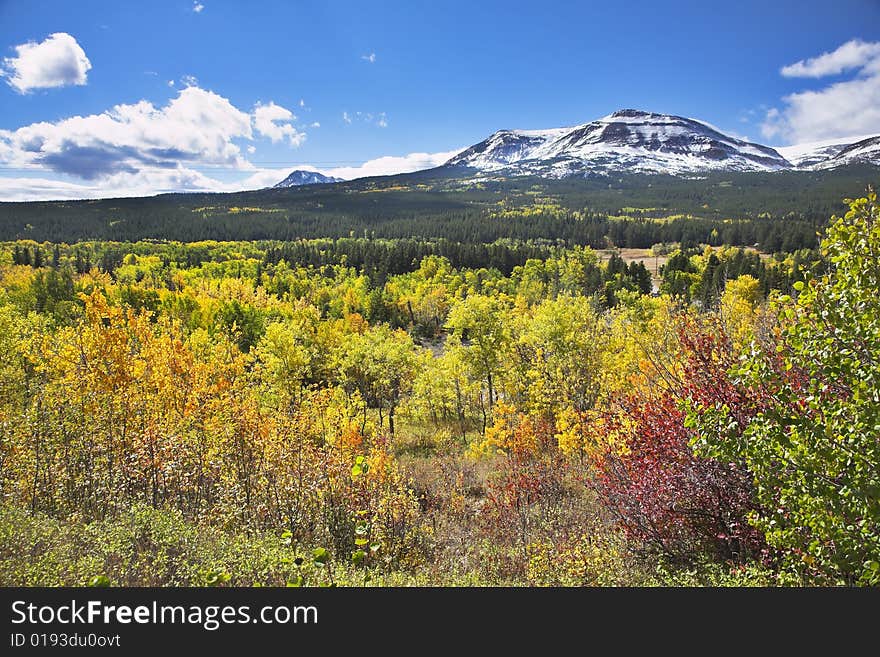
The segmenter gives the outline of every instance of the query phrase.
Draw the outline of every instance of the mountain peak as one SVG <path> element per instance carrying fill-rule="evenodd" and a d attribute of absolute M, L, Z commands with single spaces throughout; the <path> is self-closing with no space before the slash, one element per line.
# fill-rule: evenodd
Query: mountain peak
<path fill-rule="evenodd" d="M 652 116 L 655 113 L 648 112 L 641 110 L 628 108 L 630 109 L 621 109 L 614 112 L 608 118 L 640 118 Z"/>
<path fill-rule="evenodd" d="M 342 182 L 343 179 L 325 175 L 315 171 L 295 170 L 288 175 L 285 179 L 273 186 L 275 188 L 286 188 L 298 186 Z"/>
<path fill-rule="evenodd" d="M 614 122 L 634 123 L 645 122 L 660 122 L 665 123 L 677 121 L 690 121 L 690 119 L 673 115 L 630 108 L 623 108 L 599 119 L 599 122 L 613 123 Z"/>
<path fill-rule="evenodd" d="M 504 175 L 535 175 L 554 178 L 628 172 L 639 173 L 693 174 L 713 170 L 744 171 L 768 171 L 791 168 L 792 164 L 772 148 L 747 142 L 724 134 L 709 124 L 693 119 L 629 108 L 624 108 L 595 121 L 574 127 L 549 130 L 509 130 L 496 132 L 492 136 L 462 152 L 447 162 L 447 166 L 461 166 Z"/>

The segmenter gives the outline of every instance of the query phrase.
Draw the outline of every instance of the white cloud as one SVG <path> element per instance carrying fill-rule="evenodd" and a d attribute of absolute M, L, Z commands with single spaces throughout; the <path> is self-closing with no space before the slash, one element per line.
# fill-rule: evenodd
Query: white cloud
<path fill-rule="evenodd" d="M 213 191 L 228 191 L 248 189 L 258 189 L 274 185 L 282 180 L 294 169 L 316 172 L 349 180 L 357 178 L 407 173 L 440 166 L 465 149 L 460 148 L 455 150 L 435 153 L 412 153 L 402 156 L 385 156 L 369 160 L 358 166 L 337 167 L 329 169 L 300 164 L 281 169 L 259 169 L 241 183 L 225 184 L 222 189 L 218 187 Z"/>
<path fill-rule="evenodd" d="M 271 102 L 267 105 L 257 104 L 253 112 L 254 120 L 254 126 L 259 133 L 267 137 L 274 143 L 282 140 L 286 137 L 289 143 L 295 147 L 301 145 L 305 138 L 305 133 L 299 131 L 289 122 L 297 118 L 290 110 Z"/>
<path fill-rule="evenodd" d="M 779 70 L 784 77 L 809 77 L 816 78 L 839 74 L 849 70 L 859 69 L 874 62 L 880 55 L 880 43 L 872 42 L 865 42 L 858 39 L 853 39 L 831 52 L 827 52 L 815 57 L 798 61 Z"/>
<path fill-rule="evenodd" d="M 145 168 L 174 168 L 178 163 L 205 164 L 238 167 L 247 166 L 233 138 L 252 139 L 251 115 L 236 108 L 225 98 L 197 87 L 186 87 L 163 108 L 157 108 L 147 101 L 118 105 L 100 114 L 70 117 L 54 123 L 44 122 L 30 124 L 14 131 L 0 130 L 0 143 L 11 156 L 4 157 L 4 150 L 0 147 L 0 160 L 16 165 L 37 166 L 86 179 L 96 179 L 122 172 L 132 173 Z"/>
<path fill-rule="evenodd" d="M 305 103 L 304 99 L 300 99 L 299 103 L 299 107 L 301 108 L 305 108 Z"/>
<path fill-rule="evenodd" d="M 321 169 L 297 164 L 272 169 L 256 167 L 247 157 L 257 152 L 253 140 L 261 138 L 298 145 L 306 136 L 291 124 L 296 118 L 291 111 L 271 101 L 255 105 L 251 112 L 240 110 L 224 97 L 194 85 L 179 89 L 176 96 L 161 107 L 144 100 L 131 104 L 119 104 L 102 113 L 70 117 L 54 122 L 37 122 L 12 130 L 0 129 L 0 164 L 7 174 L 0 173 L 0 201 L 146 196 L 159 193 L 187 191 L 235 191 L 270 187 L 288 175 L 293 168 L 312 170 L 347 179 L 409 172 L 439 166 L 461 150 L 380 157 L 356 166 Z M 376 115 L 361 113 L 360 121 L 385 119 L 384 112 Z M 344 118 L 350 122 L 354 118 L 345 111 Z M 320 127 L 316 120 L 309 127 Z"/>
<path fill-rule="evenodd" d="M 198 80 L 195 76 L 191 75 L 184 75 L 180 80 L 182 84 L 186 87 L 197 87 L 199 84 Z"/>
<path fill-rule="evenodd" d="M 277 168 L 267 169 L 259 169 L 244 180 L 236 182 L 223 184 L 222 187 L 216 189 L 216 191 L 241 191 L 261 189 L 273 186 L 285 178 L 295 169 L 314 170 L 313 168 L 296 166 L 282 169 Z"/>
<path fill-rule="evenodd" d="M 168 170 L 146 170 L 133 173 L 123 172 L 102 180 L 82 183 L 46 178 L 12 178 L 0 177 L 0 199 L 8 201 L 58 200 L 148 196 L 163 193 L 186 191 L 236 191 L 233 186 L 227 186 L 196 171 L 181 167 Z"/>
<path fill-rule="evenodd" d="M 204 8 L 205 8 L 203 4 L 197 1 L 199 0 L 194 0 L 192 10 L 195 13 L 201 13 Z"/>
<path fill-rule="evenodd" d="M 386 156 L 367 161 L 357 167 L 341 167 L 320 171 L 325 174 L 343 178 L 348 180 L 361 177 L 387 175 L 411 172 L 440 166 L 463 150 L 462 148 L 450 151 L 435 153 L 413 153 L 403 156 Z"/>
<path fill-rule="evenodd" d="M 381 112 L 377 120 L 377 126 L 383 128 L 387 127 L 388 123 L 387 122 L 387 118 L 385 112 Z"/>
<path fill-rule="evenodd" d="M 167 84 L 169 87 L 173 87 L 175 86 L 175 82 L 172 78 L 172 80 L 168 80 Z"/>
<path fill-rule="evenodd" d="M 782 74 L 789 77 L 821 77 L 850 71 L 855 72 L 850 79 L 832 83 L 820 89 L 797 92 L 784 97 L 782 108 L 769 108 L 760 129 L 765 137 L 793 144 L 839 138 L 855 134 L 880 134 L 880 42 L 868 43 L 853 39 L 834 51 L 781 68 Z"/>
<path fill-rule="evenodd" d="M 350 116 L 347 111 L 343 111 L 342 118 L 345 123 L 350 125 L 352 122 L 352 120 Z"/>
<path fill-rule="evenodd" d="M 320 128 L 321 126 L 320 122 L 316 121 L 309 125 L 310 128 Z"/>
<path fill-rule="evenodd" d="M 361 59 L 366 61 L 370 63 L 371 64 L 375 63 L 376 59 L 376 55 L 375 52 L 371 52 L 370 54 L 364 55 L 361 56 Z"/>
<path fill-rule="evenodd" d="M 74 199 L 148 196 L 161 193 L 188 191 L 227 192 L 260 189 L 272 186 L 286 177 L 293 168 L 322 173 L 348 179 L 410 172 L 441 165 L 464 149 L 438 153 L 413 153 L 403 156 L 387 156 L 368 161 L 359 166 L 322 169 L 307 165 L 297 165 L 284 168 L 263 168 L 250 170 L 242 180 L 222 181 L 183 166 L 166 169 L 150 169 L 133 172 L 121 172 L 99 180 L 82 182 L 36 177 L 23 177 L 9 178 L 0 176 L 0 200 L 7 201 L 59 200 Z"/>
<path fill-rule="evenodd" d="M 0 163 L 8 169 L 19 169 L 33 174 L 38 172 L 96 183 L 105 194 L 129 184 L 138 196 L 145 190 L 223 189 L 225 184 L 204 176 L 199 169 L 217 169 L 252 173 L 257 170 L 242 152 L 241 140 L 253 141 L 257 135 L 276 140 L 284 139 L 296 147 L 306 136 L 284 121 L 294 117 L 288 110 L 275 104 L 259 105 L 250 113 L 238 109 L 225 98 L 213 92 L 192 86 L 183 89 L 163 108 L 146 101 L 118 105 L 100 114 L 70 117 L 54 123 L 44 122 L 30 124 L 14 130 L 0 130 Z M 62 185 L 60 189 L 72 192 L 80 188 Z M 86 192 L 92 187 L 86 184 L 82 189 Z"/>
<path fill-rule="evenodd" d="M 13 47 L 18 56 L 3 59 L 1 75 L 7 78 L 7 83 L 18 92 L 23 94 L 35 89 L 59 87 L 73 85 L 85 85 L 87 81 L 87 73 L 92 67 L 91 63 L 83 50 L 74 37 L 66 33 L 61 32 L 52 34 L 40 43 L 31 42 Z"/>

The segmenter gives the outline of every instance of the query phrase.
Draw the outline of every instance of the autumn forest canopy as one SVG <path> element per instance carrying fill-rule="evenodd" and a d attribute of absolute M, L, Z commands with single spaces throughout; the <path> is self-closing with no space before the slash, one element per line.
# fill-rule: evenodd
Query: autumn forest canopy
<path fill-rule="evenodd" d="M 844 174 L 780 174 L 773 191 L 755 174 L 648 187 L 635 180 L 486 182 L 463 189 L 459 181 L 409 176 L 296 190 L 0 206 L 0 409 L 0 583 L 7 585 L 880 585 L 880 210 L 867 171 L 850 169 Z"/>

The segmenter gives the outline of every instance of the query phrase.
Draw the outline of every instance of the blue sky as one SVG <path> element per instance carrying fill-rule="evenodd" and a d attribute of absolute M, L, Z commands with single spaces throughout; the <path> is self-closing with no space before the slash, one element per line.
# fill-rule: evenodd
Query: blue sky
<path fill-rule="evenodd" d="M 700 118 L 740 137 L 777 146 L 880 132 L 880 4 L 879 0 L 680 2 L 257 2 L 207 0 L 136 2 L 0 1 L 0 200 L 90 197 L 181 190 L 254 188 L 274 183 L 295 168 L 314 168 L 346 177 L 424 168 L 502 128 L 544 128 L 580 124 L 628 107 Z"/>

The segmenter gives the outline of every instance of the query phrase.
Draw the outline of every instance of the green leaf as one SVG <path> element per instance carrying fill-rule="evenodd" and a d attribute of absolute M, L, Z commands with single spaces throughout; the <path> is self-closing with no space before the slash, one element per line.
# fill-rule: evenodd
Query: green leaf
<path fill-rule="evenodd" d="M 88 586 L 93 587 L 109 587 L 111 583 L 108 577 L 104 575 L 97 575 L 89 580 Z"/>
<path fill-rule="evenodd" d="M 206 585 L 210 587 L 219 586 L 229 581 L 232 577 L 228 573 L 221 571 L 212 571 L 207 574 L 206 581 Z"/>
<path fill-rule="evenodd" d="M 286 584 L 287 587 L 302 587 L 304 584 L 304 579 L 300 574 L 293 579 L 288 581 Z"/>
<path fill-rule="evenodd" d="M 329 555 L 326 549 L 322 547 L 318 547 L 313 550 L 313 561 L 317 564 L 324 564 L 329 560 Z"/>
<path fill-rule="evenodd" d="M 358 546 L 364 546 L 368 544 L 369 543 L 369 539 L 365 538 L 356 538 L 354 543 Z"/>
<path fill-rule="evenodd" d="M 361 565 L 366 557 L 366 552 L 362 550 L 356 550 L 351 553 L 352 562 L 356 565 Z"/>

